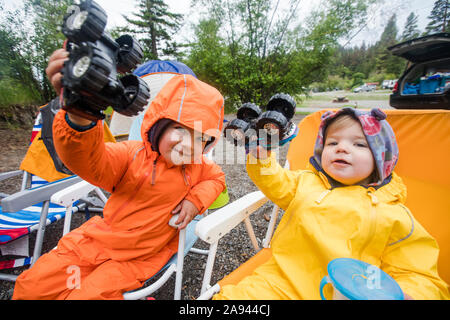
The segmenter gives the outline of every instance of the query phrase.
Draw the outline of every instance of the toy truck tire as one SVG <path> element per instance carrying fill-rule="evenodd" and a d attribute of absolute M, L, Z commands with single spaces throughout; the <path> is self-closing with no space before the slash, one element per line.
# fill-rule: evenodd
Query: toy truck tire
<path fill-rule="evenodd" d="M 124 115 L 129 116 L 135 116 L 145 109 L 145 107 L 148 103 L 148 99 L 150 98 L 150 92 L 148 86 L 145 81 L 138 77 L 134 75 L 126 75 L 119 80 L 124 88 L 124 97 L 128 100 L 122 102 L 121 105 L 113 106 L 114 110 Z"/>
<path fill-rule="evenodd" d="M 266 106 L 267 111 L 277 111 L 283 114 L 287 119 L 288 120 L 292 119 L 295 114 L 296 108 L 296 103 L 295 101 L 290 95 L 282 93 L 281 93 L 273 95 Z"/>
<path fill-rule="evenodd" d="M 74 10 L 67 15 L 64 19 L 64 23 L 62 33 L 71 41 L 78 42 L 89 41 L 94 42 L 101 38 L 102 35 L 107 23 L 107 14 L 96 2 L 92 1 L 82 2 L 80 6 L 73 6 Z"/>
<path fill-rule="evenodd" d="M 245 103 L 238 109 L 237 114 L 237 119 L 239 119 L 248 122 L 251 120 L 258 118 L 261 114 L 262 113 L 260 107 L 253 103 Z"/>
<path fill-rule="evenodd" d="M 117 71 L 120 73 L 126 73 L 136 68 L 137 65 L 140 64 L 143 58 L 143 52 L 142 48 L 135 38 L 129 35 L 124 35 L 115 40 L 119 45 L 120 49 L 118 55 L 118 60 Z"/>

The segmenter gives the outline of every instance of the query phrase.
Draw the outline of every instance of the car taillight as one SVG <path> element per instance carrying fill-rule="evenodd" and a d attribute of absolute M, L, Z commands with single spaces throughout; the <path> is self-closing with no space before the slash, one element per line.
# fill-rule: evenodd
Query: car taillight
<path fill-rule="evenodd" d="M 398 89 L 398 81 L 397 81 L 394 86 L 393 91 L 393 93 L 397 93 Z"/>

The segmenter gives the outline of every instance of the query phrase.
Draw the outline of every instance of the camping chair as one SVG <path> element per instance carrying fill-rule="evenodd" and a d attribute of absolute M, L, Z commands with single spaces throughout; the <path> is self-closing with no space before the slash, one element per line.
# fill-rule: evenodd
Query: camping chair
<path fill-rule="evenodd" d="M 0 174 L 0 181 L 17 176 L 22 175 L 21 191 L 12 195 L 0 193 L 1 204 L 0 209 L 0 248 L 3 257 L 16 256 L 26 257 L 0 261 L 0 269 L 9 269 L 33 264 L 41 254 L 46 226 L 65 217 L 63 235 L 67 233 L 70 229 L 72 214 L 91 206 L 98 207 L 90 211 L 101 211 L 106 198 L 99 188 L 95 188 L 96 197 L 86 197 L 73 205 L 70 211 L 63 207 L 51 202 L 50 198 L 54 193 L 80 181 L 79 177 L 58 172 L 55 168 L 54 163 L 41 138 L 42 119 L 39 112 L 33 128 L 30 145 L 26 155 L 20 166 L 20 170 L 13 171 Z M 28 252 L 28 235 L 37 230 L 36 238 L 32 257 Z M 0 280 L 15 281 L 17 276 L 9 274 L 0 274 Z M 104 124 L 105 137 L 109 142 L 111 137 L 108 127 Z"/>
<path fill-rule="evenodd" d="M 441 278 L 450 284 L 450 197 L 450 173 L 448 161 L 450 157 L 450 111 L 438 110 L 385 110 L 388 120 L 395 132 L 400 152 L 400 158 L 395 170 L 403 180 L 408 190 L 407 205 L 415 217 L 437 241 L 440 248 L 438 271 Z M 242 221 L 249 223 L 248 217 L 268 200 L 259 190 L 245 196 L 207 216 L 197 224 L 196 232 L 201 239 L 210 244 L 210 252 L 203 282 L 201 294 L 198 299 L 209 299 L 226 284 L 236 284 L 246 276 L 251 274 L 256 267 L 269 260 L 271 256 L 270 242 L 278 213 L 278 207 L 274 207 L 262 249 L 238 268 L 211 287 L 210 281 L 218 240 Z M 320 117 L 327 110 L 322 110 L 309 115 L 302 120 L 299 125 L 299 135 L 291 142 L 287 156 L 287 166 L 293 170 L 305 169 L 312 154 L 320 122 Z"/>
<path fill-rule="evenodd" d="M 165 84 L 176 74 L 189 74 L 196 75 L 187 66 L 181 63 L 172 61 L 163 61 L 153 60 L 144 64 L 134 71 L 135 74 L 143 78 L 150 87 L 151 97 L 147 108 L 136 117 L 125 117 L 117 113 L 113 113 L 111 120 L 111 132 L 115 137 L 128 135 L 128 140 L 142 140 L 140 129 L 145 111 Z M 146 281 L 143 287 L 123 294 L 124 300 L 132 300 L 143 299 L 156 291 L 164 285 L 175 272 L 175 281 L 174 300 L 181 300 L 181 289 L 183 274 L 184 257 L 190 252 L 207 255 L 209 251 L 195 248 L 193 247 L 198 238 L 194 231 L 197 223 L 207 212 L 201 216 L 198 216 L 184 229 L 179 232 L 179 239 L 178 252 L 183 252 L 183 254 L 175 254 L 158 273 Z M 69 212 L 74 201 L 87 196 L 87 194 L 95 187 L 84 181 L 72 186 L 53 195 L 51 201 L 65 207 Z M 213 209 L 218 208 L 224 205 L 228 202 L 228 192 L 223 192 L 210 208 Z M 178 214 L 170 220 L 169 224 L 175 228 L 174 222 L 178 219 Z"/>
<path fill-rule="evenodd" d="M 162 269 L 152 277 L 146 281 L 143 287 L 133 291 L 127 292 L 123 295 L 125 300 L 133 300 L 142 299 L 152 294 L 164 285 L 170 278 L 173 273 L 176 273 L 175 282 L 174 300 L 181 300 L 181 290 L 183 271 L 184 257 L 190 252 L 207 255 L 209 250 L 202 250 L 193 247 L 198 238 L 194 232 L 196 225 L 203 216 L 198 216 L 191 221 L 187 227 L 179 232 L 179 239 L 178 252 L 183 252 L 183 254 L 175 254 L 165 265 Z M 78 199 L 82 199 L 95 189 L 94 186 L 85 181 L 81 181 L 65 189 L 55 193 L 51 198 L 51 202 L 64 207 L 70 213 L 74 202 Z M 177 227 L 174 223 L 178 218 L 178 214 L 171 218 L 169 224 L 173 227 Z M 157 281 L 153 280 L 160 275 Z"/>

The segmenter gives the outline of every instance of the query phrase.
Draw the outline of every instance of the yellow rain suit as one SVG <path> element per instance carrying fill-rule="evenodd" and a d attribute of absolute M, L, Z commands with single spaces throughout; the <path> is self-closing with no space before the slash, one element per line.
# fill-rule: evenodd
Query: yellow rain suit
<path fill-rule="evenodd" d="M 310 170 L 291 171 L 283 168 L 276 162 L 276 155 L 272 152 L 271 157 L 266 160 L 257 160 L 249 155 L 247 170 L 250 177 L 262 192 L 285 212 L 271 242 L 272 257 L 236 285 L 225 285 L 219 294 L 215 295 L 213 299 L 320 299 L 319 288 L 320 281 L 327 273 L 327 265 L 332 259 L 345 257 L 359 259 L 379 267 L 394 278 L 405 293 L 416 299 L 449 299 L 447 284 L 439 278 L 437 271 L 438 247 L 436 242 L 414 218 L 404 203 L 406 199 L 406 188 L 400 177 L 394 173 L 390 182 L 377 189 L 358 186 L 332 187 L 325 175 L 311 166 Z M 326 286 L 326 297 L 331 298 L 331 286 Z"/>

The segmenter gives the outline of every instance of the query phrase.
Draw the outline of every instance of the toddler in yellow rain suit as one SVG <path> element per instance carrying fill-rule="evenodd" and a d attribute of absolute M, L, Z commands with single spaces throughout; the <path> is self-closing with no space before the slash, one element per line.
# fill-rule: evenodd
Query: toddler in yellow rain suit
<path fill-rule="evenodd" d="M 323 116 L 309 170 L 290 171 L 282 168 L 276 161 L 275 154 L 260 147 L 250 153 L 247 164 L 247 170 L 250 177 L 262 192 L 285 212 L 271 242 L 272 257 L 236 285 L 225 285 L 213 299 L 320 299 L 319 288 L 320 281 L 327 273 L 327 265 L 331 260 L 344 257 L 358 259 L 379 267 L 396 280 L 407 298 L 418 299 L 449 299 L 448 285 L 439 278 L 437 270 L 438 244 L 416 220 L 404 204 L 406 199 L 406 188 L 401 179 L 393 170 L 398 158 L 398 150 L 394 133 L 386 120 L 386 116 L 379 108 L 366 112 L 345 107 L 337 112 L 327 112 Z M 330 290 L 325 296 L 331 297 Z"/>

